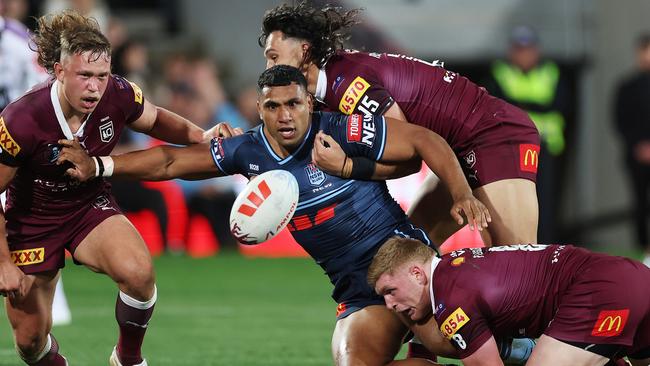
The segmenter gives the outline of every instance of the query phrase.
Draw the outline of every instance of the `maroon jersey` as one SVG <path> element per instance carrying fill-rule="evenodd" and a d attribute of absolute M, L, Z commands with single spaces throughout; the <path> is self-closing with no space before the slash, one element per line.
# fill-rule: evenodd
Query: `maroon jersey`
<path fill-rule="evenodd" d="M 143 111 L 144 100 L 141 91 L 137 86 L 118 76 L 111 76 L 104 94 L 93 112 L 73 136 L 63 115 L 56 93 L 59 83 L 53 80 L 38 85 L 22 97 L 7 106 L 0 115 L 0 163 L 19 168 L 7 190 L 6 215 L 9 238 L 16 237 L 44 226 L 58 223 L 62 225 L 83 206 L 93 203 L 99 195 L 107 190 L 107 183 L 102 179 L 95 179 L 83 184 L 70 179 L 64 174 L 66 167 L 55 165 L 61 147 L 56 143 L 60 139 L 77 137 L 90 156 L 109 155 L 116 144 L 125 125 L 138 119 Z"/>
<path fill-rule="evenodd" d="M 513 245 L 488 248 L 466 249 L 453 252 L 439 260 L 434 260 L 432 302 L 435 317 L 442 332 L 457 348 L 462 359 L 469 356 L 490 338 L 517 337 L 538 338 L 542 333 L 563 341 L 650 347 L 650 337 L 647 333 L 650 321 L 650 269 L 635 261 L 591 252 L 580 248 L 562 245 Z"/>
<path fill-rule="evenodd" d="M 535 181 L 539 148 L 539 138 L 535 125 L 523 111 L 497 98 L 490 96 L 485 89 L 454 72 L 444 69 L 440 63 L 430 63 L 411 57 L 401 55 L 370 53 L 351 51 L 339 51 L 329 59 L 324 68 L 324 75 L 319 75 L 316 97 L 324 103 L 328 109 L 337 110 L 343 113 L 383 114 L 396 102 L 409 122 L 428 128 L 443 137 L 455 152 L 464 169 L 470 185 L 474 188 L 497 180 L 521 177 Z"/>

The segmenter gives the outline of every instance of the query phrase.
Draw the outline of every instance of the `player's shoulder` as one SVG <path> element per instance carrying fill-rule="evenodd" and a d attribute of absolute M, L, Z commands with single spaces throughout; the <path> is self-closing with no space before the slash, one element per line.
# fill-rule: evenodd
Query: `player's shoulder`
<path fill-rule="evenodd" d="M 107 96 L 112 99 L 112 102 L 120 104 L 125 103 L 134 103 L 142 105 L 144 101 L 143 92 L 139 85 L 130 81 L 122 76 L 114 74 L 111 74 L 109 80 L 107 88 L 108 91 Z"/>

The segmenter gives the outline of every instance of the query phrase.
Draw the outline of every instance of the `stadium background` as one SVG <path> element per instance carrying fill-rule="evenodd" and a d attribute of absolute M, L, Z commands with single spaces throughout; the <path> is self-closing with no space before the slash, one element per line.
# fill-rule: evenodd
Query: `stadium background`
<path fill-rule="evenodd" d="M 555 0 L 539 1 L 496 0 L 488 2 L 477 0 L 359 0 L 340 2 L 344 7 L 364 7 L 366 32 L 380 35 L 384 43 L 373 44 L 361 34 L 352 39 L 354 45 L 372 50 L 385 46 L 428 60 L 439 59 L 450 69 L 480 81 L 491 61 L 505 54 L 509 29 L 516 24 L 528 24 L 538 29 L 545 54 L 556 60 L 570 77 L 574 95 L 574 144 L 568 151 L 568 176 L 562 187 L 559 240 L 613 253 L 636 256 L 632 244 L 630 196 L 622 169 L 620 147 L 612 126 L 612 98 L 616 83 L 634 65 L 634 41 L 640 32 L 650 30 L 647 21 L 650 3 L 642 0 L 628 0 L 624 2 Z M 244 257 L 234 248 L 222 249 L 218 254 L 201 259 L 192 259 L 184 255 L 163 255 L 156 259 L 160 298 L 145 344 L 145 354 L 153 364 L 168 365 L 230 364 L 235 365 L 331 365 L 329 346 L 335 306 L 329 297 L 330 287 L 321 270 L 308 259 L 300 258 L 273 259 Z M 234 2 L 202 0 L 154 0 L 136 1 L 114 0 L 103 3 L 110 14 L 125 26 L 129 36 L 142 41 L 148 49 L 153 77 L 162 69 L 162 59 L 175 50 L 201 53 L 216 61 L 225 92 L 230 100 L 255 81 L 264 64 L 256 42 L 261 18 L 265 11 L 281 1 L 253 0 Z M 113 315 L 114 287 L 109 280 L 70 263 L 64 272 L 66 289 L 73 314 L 73 324 L 54 329 L 73 365 L 105 365 L 116 335 Z M 9 326 L 3 316 L 0 320 L 0 365 L 16 365 Z M 407 202 L 417 180 L 390 184 L 395 193 Z M 38 15 L 45 1 L 29 1 L 32 14 Z"/>

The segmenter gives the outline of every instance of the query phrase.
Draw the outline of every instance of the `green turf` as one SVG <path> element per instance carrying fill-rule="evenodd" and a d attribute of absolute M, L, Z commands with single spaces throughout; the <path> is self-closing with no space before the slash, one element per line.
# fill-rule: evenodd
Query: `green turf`
<path fill-rule="evenodd" d="M 245 259 L 234 253 L 223 253 L 215 257 L 201 260 L 167 256 L 156 259 L 156 266 L 159 297 L 155 313 L 145 340 L 144 353 L 151 365 L 331 365 L 330 338 L 334 323 L 335 304 L 330 297 L 331 286 L 320 268 L 309 259 Z M 104 276 L 95 274 L 84 268 L 69 263 L 63 272 L 65 288 L 73 315 L 73 324 L 54 328 L 53 332 L 60 342 L 62 352 L 73 365 L 106 365 L 117 335 L 114 313 L 116 289 L 111 280 Z M 0 318 L 0 366 L 21 365 L 14 353 L 10 328 L 4 315 Z"/>

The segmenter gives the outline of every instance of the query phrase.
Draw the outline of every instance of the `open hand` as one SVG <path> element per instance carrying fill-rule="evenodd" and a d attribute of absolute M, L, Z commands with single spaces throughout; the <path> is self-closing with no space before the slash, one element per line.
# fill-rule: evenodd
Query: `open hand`
<path fill-rule="evenodd" d="M 488 223 L 491 222 L 491 216 L 486 206 L 480 201 L 472 195 L 468 194 L 457 199 L 455 199 L 450 213 L 460 226 L 464 223 L 463 215 L 468 219 L 468 223 L 471 230 L 477 229 L 480 231 L 488 226 Z"/>

